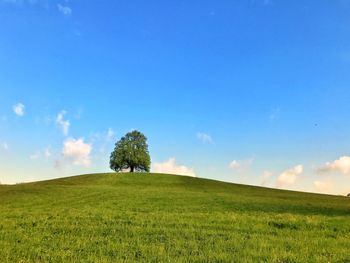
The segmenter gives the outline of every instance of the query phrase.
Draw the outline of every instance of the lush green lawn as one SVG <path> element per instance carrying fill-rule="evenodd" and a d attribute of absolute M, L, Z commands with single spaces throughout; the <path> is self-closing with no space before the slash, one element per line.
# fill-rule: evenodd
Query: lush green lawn
<path fill-rule="evenodd" d="M 179 176 L 148 174 L 95 174 L 14 186 L 0 186 L 0 262 L 117 262 L 122 261 L 167 262 L 342 262 L 350 262 L 350 198 L 274 190 Z"/>

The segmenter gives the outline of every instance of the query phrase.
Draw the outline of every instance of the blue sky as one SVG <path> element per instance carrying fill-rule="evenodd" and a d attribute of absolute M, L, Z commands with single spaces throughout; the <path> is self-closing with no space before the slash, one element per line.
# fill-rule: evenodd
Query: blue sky
<path fill-rule="evenodd" d="M 350 109 L 350 0 L 316 1 L 240 0 L 234 1 L 158 1 L 0 0 L 0 182 L 5 183 L 23 182 L 84 173 L 109 171 L 108 160 L 115 141 L 132 129 L 138 129 L 148 137 L 154 171 L 175 172 L 226 181 L 298 190 L 339 194 L 350 192 L 350 125 L 348 121 Z"/>

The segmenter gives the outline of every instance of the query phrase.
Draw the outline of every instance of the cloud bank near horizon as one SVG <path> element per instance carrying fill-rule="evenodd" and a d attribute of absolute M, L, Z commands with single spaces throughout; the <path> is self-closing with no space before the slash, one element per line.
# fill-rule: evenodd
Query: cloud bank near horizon
<path fill-rule="evenodd" d="M 157 173 L 163 173 L 181 175 L 196 177 L 196 174 L 193 168 L 190 168 L 184 165 L 178 165 L 175 158 L 170 158 L 166 161 L 162 162 L 154 162 L 156 163 L 152 164 L 152 168 L 151 171 Z"/>

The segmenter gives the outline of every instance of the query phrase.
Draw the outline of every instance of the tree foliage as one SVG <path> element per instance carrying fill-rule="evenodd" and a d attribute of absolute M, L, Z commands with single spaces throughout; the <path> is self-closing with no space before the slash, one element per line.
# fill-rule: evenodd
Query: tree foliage
<path fill-rule="evenodd" d="M 130 172 L 139 171 L 150 172 L 150 157 L 148 149 L 147 139 L 144 134 L 136 130 L 128 133 L 123 137 L 115 144 L 115 148 L 110 157 L 110 168 L 116 172 L 123 171 L 130 168 Z"/>

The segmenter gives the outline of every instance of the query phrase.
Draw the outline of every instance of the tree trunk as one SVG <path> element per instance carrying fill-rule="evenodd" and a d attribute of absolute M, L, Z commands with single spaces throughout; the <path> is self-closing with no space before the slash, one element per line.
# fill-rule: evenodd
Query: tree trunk
<path fill-rule="evenodd" d="M 131 166 L 130 168 L 130 172 L 134 172 L 134 166 Z"/>

